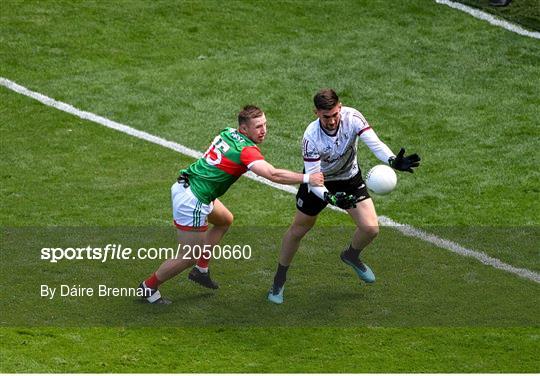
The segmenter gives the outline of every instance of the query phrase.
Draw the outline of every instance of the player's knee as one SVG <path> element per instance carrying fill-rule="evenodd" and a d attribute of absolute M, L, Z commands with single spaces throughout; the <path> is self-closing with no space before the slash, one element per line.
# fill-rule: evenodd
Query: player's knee
<path fill-rule="evenodd" d="M 364 226 L 359 230 L 361 231 L 365 234 L 371 239 L 373 239 L 377 237 L 379 233 L 379 228 L 378 224 L 373 224 L 375 225 Z"/>
<path fill-rule="evenodd" d="M 233 214 L 229 212 L 227 216 L 224 219 L 224 226 L 229 227 L 233 224 L 234 219 L 234 215 Z"/>
<path fill-rule="evenodd" d="M 312 227 L 313 226 L 298 225 L 294 225 L 290 227 L 289 232 L 290 236 L 294 238 L 299 240 L 303 238 Z"/>
<path fill-rule="evenodd" d="M 220 217 L 219 220 L 220 221 L 215 222 L 214 225 L 222 228 L 226 231 L 233 223 L 234 219 L 234 217 L 232 213 L 228 212 Z"/>

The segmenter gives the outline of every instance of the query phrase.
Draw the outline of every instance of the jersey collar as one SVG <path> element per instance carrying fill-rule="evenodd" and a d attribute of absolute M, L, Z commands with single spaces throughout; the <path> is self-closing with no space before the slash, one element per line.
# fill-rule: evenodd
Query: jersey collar
<path fill-rule="evenodd" d="M 322 126 L 320 122 L 320 119 L 318 119 L 319 126 L 322 132 L 324 132 L 327 136 L 332 137 L 336 137 L 339 131 L 341 126 L 342 121 L 341 118 L 337 128 L 336 129 L 335 133 L 333 134 L 328 133 Z"/>

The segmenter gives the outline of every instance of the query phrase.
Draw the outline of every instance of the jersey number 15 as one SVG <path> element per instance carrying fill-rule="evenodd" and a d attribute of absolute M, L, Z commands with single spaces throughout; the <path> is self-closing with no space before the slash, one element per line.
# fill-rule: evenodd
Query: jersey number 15
<path fill-rule="evenodd" d="M 231 148 L 220 136 L 216 136 L 212 143 L 208 149 L 203 156 L 208 164 L 213 165 L 217 165 L 221 163 L 222 158 L 222 154 L 227 152 Z"/>

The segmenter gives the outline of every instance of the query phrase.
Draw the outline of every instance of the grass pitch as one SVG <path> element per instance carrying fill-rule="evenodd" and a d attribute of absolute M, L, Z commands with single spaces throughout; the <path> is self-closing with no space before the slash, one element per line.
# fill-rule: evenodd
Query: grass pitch
<path fill-rule="evenodd" d="M 510 6 L 502 7 L 489 6 L 490 0 L 460 0 L 461 3 L 480 9 L 485 12 L 491 13 L 498 17 L 520 25 L 525 28 L 534 31 L 540 31 L 540 8 L 534 0 L 520 0 L 511 2 Z"/>
<path fill-rule="evenodd" d="M 66 242 L 87 240 L 92 228 L 133 243 L 143 242 L 131 233 L 149 234 L 145 241 L 175 243 L 167 228 L 170 224 L 169 188 L 179 168 L 191 162 L 189 158 L 60 112 L 1 88 L 2 254 L 2 292 L 19 298 L 1 308 L 0 372 L 539 372 L 538 285 L 386 229 L 365 254 L 380 280 L 373 286 L 359 285 L 351 271 L 338 261 L 338 252 L 347 244 L 351 231 L 347 216 L 327 210 L 303 245 L 291 269 L 283 307 L 271 306 L 263 299 L 274 272 L 280 239 L 294 212 L 293 196 L 242 178 L 222 199 L 235 215 L 235 226 L 225 241 L 252 244 L 255 256 L 249 261 L 214 263 L 213 273 L 223 286 L 217 294 L 208 293 L 188 284 L 184 275 L 162 288 L 176 303 L 164 310 L 125 299 L 65 299 L 49 301 L 38 296 L 40 284 L 101 282 L 131 287 L 157 266 L 157 261 L 47 263 L 39 259 L 39 248 L 59 235 Z M 313 119 L 311 97 L 320 86 L 335 87 L 344 104 L 359 108 L 392 150 L 404 145 L 424 158 L 417 175 L 399 174 L 399 187 L 391 196 L 374 198 L 379 214 L 423 228 L 519 267 L 539 271 L 538 235 L 539 207 L 535 154 L 540 103 L 534 77 L 539 77 L 539 42 L 494 27 L 432 2 L 418 1 L 395 3 L 375 2 L 233 2 L 224 6 L 217 2 L 132 2 L 126 5 L 97 2 L 6 2 L 0 15 L 0 75 L 49 96 L 202 151 L 222 127 L 234 124 L 236 111 L 244 104 L 254 102 L 266 110 L 271 128 L 262 153 L 277 166 L 301 170 L 300 142 L 303 129 Z M 364 172 L 376 162 L 361 145 L 360 160 Z"/>

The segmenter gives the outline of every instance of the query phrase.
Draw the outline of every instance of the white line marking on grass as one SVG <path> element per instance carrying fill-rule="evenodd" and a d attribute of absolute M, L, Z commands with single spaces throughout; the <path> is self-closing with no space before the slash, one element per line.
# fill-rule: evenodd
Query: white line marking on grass
<path fill-rule="evenodd" d="M 80 110 L 68 104 L 56 100 L 39 93 L 30 90 L 7 79 L 0 77 L 0 85 L 18 93 L 34 99 L 48 106 L 104 126 L 176 151 L 187 156 L 194 158 L 200 158 L 202 153 L 186 147 L 175 142 L 170 141 L 94 114 L 89 112 Z M 407 225 L 400 224 L 385 216 L 379 216 L 379 220 L 382 226 L 392 227 L 407 236 L 417 238 L 439 247 L 460 255 L 474 258 L 486 265 L 512 273 L 535 282 L 540 283 L 540 274 L 530 270 L 516 267 L 505 263 L 482 252 L 476 251 L 463 247 L 458 244 Z M 295 194 L 297 190 L 294 186 L 278 184 L 258 176 L 249 171 L 245 176 L 259 182 L 290 193 Z M 346 211 L 331 206 L 332 209 L 342 212 Z"/>
<path fill-rule="evenodd" d="M 165 147 L 177 151 L 182 154 L 195 158 L 199 158 L 203 154 L 178 144 L 128 126 L 108 119 L 89 112 L 80 110 L 68 104 L 56 100 L 39 93 L 30 90 L 7 79 L 0 77 L 0 84 L 11 90 L 36 100 L 48 106 L 90 121 L 127 134 Z"/>
<path fill-rule="evenodd" d="M 398 223 L 387 217 L 383 216 L 379 216 L 379 221 L 382 225 L 392 227 L 403 234 L 410 237 L 418 238 L 427 242 L 435 245 L 440 248 L 446 249 L 463 256 L 475 258 L 482 263 L 489 266 L 512 273 L 531 280 L 540 283 L 540 274 L 524 268 L 518 268 L 505 263 L 482 252 L 472 250 L 464 247 L 452 241 L 441 238 L 434 235 L 408 225 Z"/>
<path fill-rule="evenodd" d="M 540 32 L 534 32 L 524 29 L 519 26 L 498 18 L 492 15 L 475 8 L 470 7 L 463 4 L 448 0 L 435 0 L 436 3 L 446 5 L 452 8 L 465 12 L 478 19 L 484 20 L 495 26 L 501 27 L 510 31 L 524 36 L 540 39 Z"/>

